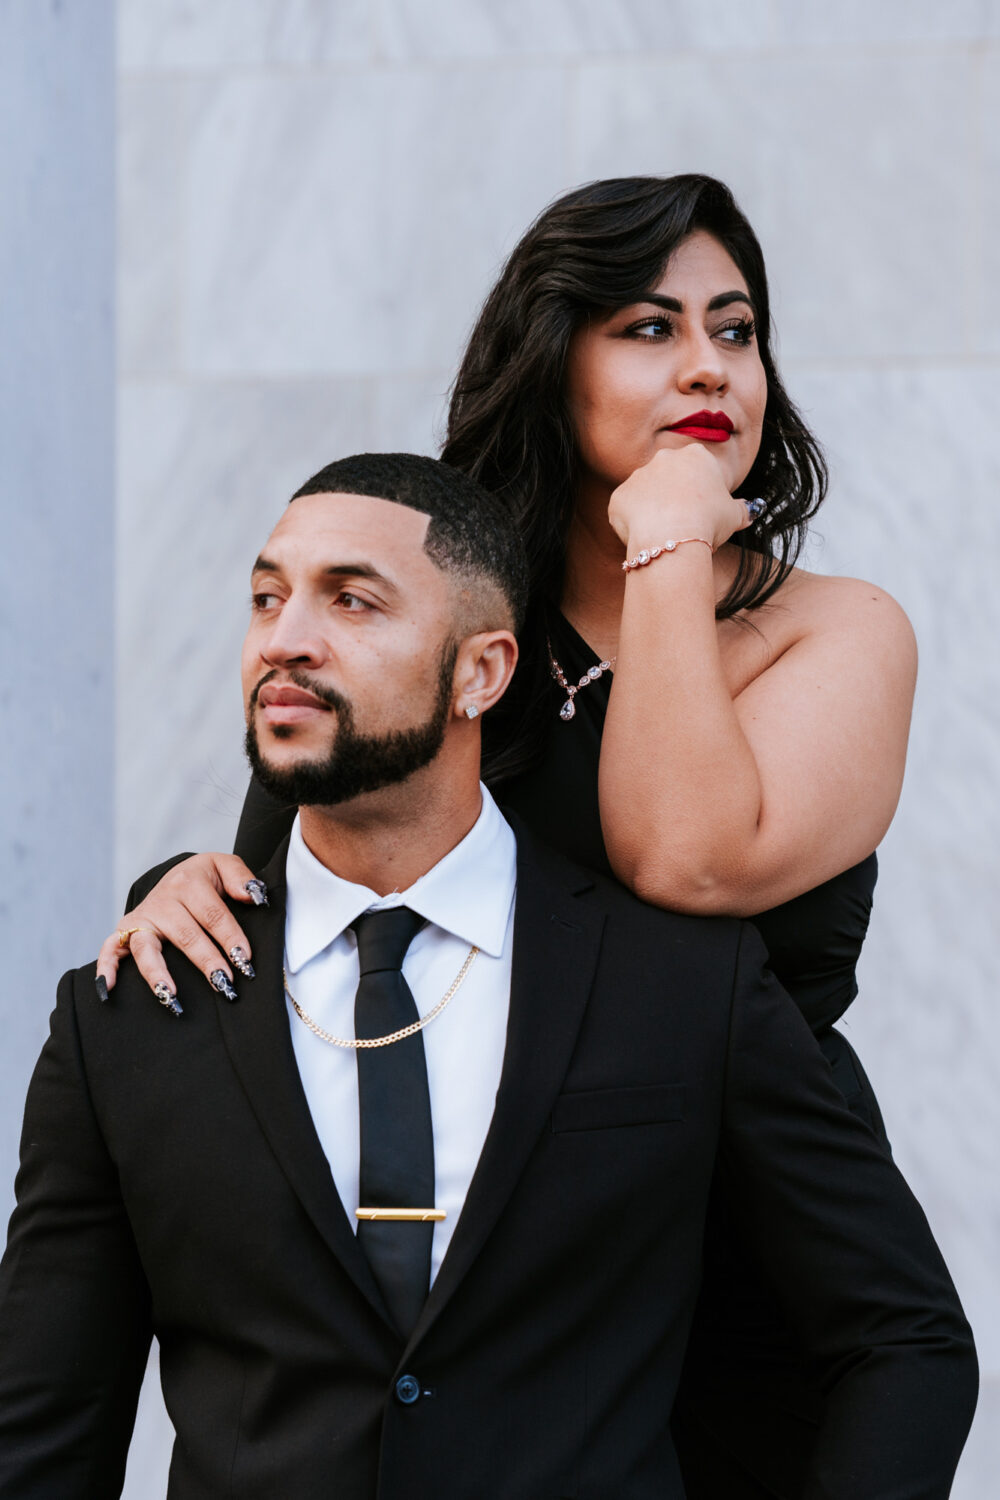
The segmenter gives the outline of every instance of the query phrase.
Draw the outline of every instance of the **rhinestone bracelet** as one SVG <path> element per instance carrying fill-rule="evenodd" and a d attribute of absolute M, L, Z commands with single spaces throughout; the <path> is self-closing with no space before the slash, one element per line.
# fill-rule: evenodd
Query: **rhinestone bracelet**
<path fill-rule="evenodd" d="M 623 571 L 628 572 L 647 565 L 665 552 L 672 552 L 681 545 L 691 542 L 699 542 L 708 547 L 714 555 L 714 550 L 711 543 L 700 536 L 666 541 L 663 545 L 640 551 L 634 558 L 624 560 L 621 566 Z"/>

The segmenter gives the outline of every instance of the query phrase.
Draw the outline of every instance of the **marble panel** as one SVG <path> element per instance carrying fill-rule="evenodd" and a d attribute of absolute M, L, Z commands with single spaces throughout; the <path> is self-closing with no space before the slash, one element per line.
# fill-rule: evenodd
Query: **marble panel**
<path fill-rule="evenodd" d="M 0 4 L 0 297 L 0 475 L 6 567 L 0 615 L 0 721 L 3 725 L 0 812 L 0 945 L 5 959 L 0 1011 L 0 1225 L 9 1215 L 26 1087 L 44 1038 L 59 974 L 95 954 L 110 898 L 113 796 L 114 345 L 114 9 L 110 0 L 86 5 Z"/>
<path fill-rule="evenodd" d="M 995 1377 L 983 1379 L 976 1416 L 951 1494 L 951 1500 L 993 1500 L 996 1490 L 996 1477 L 1000 1469 L 1000 1379 Z"/>
<path fill-rule="evenodd" d="M 1000 327 L 996 318 L 990 316 L 989 297 L 1000 282 L 1000 48 L 990 48 L 980 59 L 979 97 L 980 111 L 978 146 L 981 153 L 980 184 L 970 303 L 971 342 L 973 348 L 993 355 L 1000 354 Z M 993 9 L 996 20 L 994 35 L 1000 38 L 1000 0 Z"/>
<path fill-rule="evenodd" d="M 154 1339 L 139 1400 L 136 1422 L 129 1450 L 125 1480 L 120 1500 L 160 1500 L 167 1492 L 170 1462 L 174 1437 L 174 1430 L 165 1407 L 159 1382 L 159 1348 Z"/>
<path fill-rule="evenodd" d="M 707 172 L 727 180 L 758 230 L 768 261 L 785 355 L 804 358 L 929 357 L 964 349 L 964 299 L 973 192 L 971 59 L 961 54 L 837 55 L 815 58 L 773 56 L 585 65 L 579 70 L 574 175 L 580 179 L 635 173 Z"/>
<path fill-rule="evenodd" d="M 180 306 L 180 253 L 183 225 L 181 193 L 185 104 L 183 83 L 173 78 L 144 78 L 140 80 L 125 78 L 119 84 L 117 146 L 118 234 L 117 240 L 118 366 L 122 373 L 167 373 L 177 368 Z"/>
<path fill-rule="evenodd" d="M 877 5 L 868 0 L 799 0 L 775 0 L 776 38 L 779 44 L 859 45 L 888 43 L 899 46 L 911 43 L 971 41 L 980 38 L 985 32 L 987 0 L 947 0 L 880 0 Z"/>
<path fill-rule="evenodd" d="M 210 0 L 118 0 L 118 55 L 120 68 L 214 69 L 356 61 L 369 57 L 372 49 L 371 0 Z"/>
<path fill-rule="evenodd" d="M 578 57 L 592 54 L 653 51 L 668 55 L 681 51 L 753 47 L 770 42 L 773 29 L 771 0 L 720 0 L 710 7 L 694 6 L 683 0 L 548 0 L 541 5 L 528 0 L 414 0 L 384 0 L 380 13 L 379 34 L 384 53 L 392 59 L 458 59 L 521 56 Z"/>
<path fill-rule="evenodd" d="M 449 369 L 501 253 L 550 197 L 565 186 L 564 81 L 560 70 L 468 67 L 448 70 L 385 69 L 331 79 L 320 76 L 230 78 L 206 96 L 193 133 L 187 200 L 185 350 L 190 367 L 198 372 L 387 373 Z"/>
<path fill-rule="evenodd" d="M 205 385 L 148 381 L 124 386 L 120 400 L 117 763 L 117 900 L 122 901 L 133 877 L 179 848 L 230 848 L 246 784 L 238 658 L 246 621 L 249 565 L 295 488 L 330 459 L 371 446 L 371 391 L 360 381 L 219 382 Z"/>
<path fill-rule="evenodd" d="M 420 453 L 435 457 L 439 455 L 445 434 L 449 383 L 452 377 L 448 371 L 426 376 L 384 376 L 375 380 L 373 422 L 373 446 L 375 451 Z"/>
<path fill-rule="evenodd" d="M 1000 399 L 1000 370 L 960 365 L 935 369 L 828 372 L 788 369 L 788 381 L 829 450 L 835 476 L 830 501 L 817 522 L 825 542 L 811 553 L 823 570 L 871 577 L 898 597 L 913 620 L 922 656 L 906 782 L 896 820 L 881 850 L 882 874 L 861 973 L 862 993 L 848 1024 L 883 1104 L 894 1149 L 941 1242 L 977 1331 L 984 1368 L 1000 1371 L 1000 1300 L 995 1273 L 1000 1256 L 1000 1209 L 994 1145 L 1000 1131 L 1000 1107 L 995 1084 L 1000 1066 L 1000 1030 L 996 1018 L 996 897 L 1000 876 L 1000 799 L 995 778 L 1000 756 L 1000 665 L 993 645 L 1000 631 L 1000 596 L 995 585 L 1000 556 L 995 520 L 1000 458 L 991 436 Z"/>

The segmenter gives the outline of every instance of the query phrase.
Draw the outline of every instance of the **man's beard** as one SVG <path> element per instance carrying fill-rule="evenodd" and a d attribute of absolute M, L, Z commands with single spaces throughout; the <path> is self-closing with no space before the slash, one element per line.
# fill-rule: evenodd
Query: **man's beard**
<path fill-rule="evenodd" d="M 457 643 L 449 640 L 442 650 L 435 703 L 426 721 L 410 728 L 393 730 L 383 735 L 367 735 L 357 732 L 351 703 L 334 689 L 322 686 L 302 672 L 290 671 L 282 675 L 285 680 L 317 696 L 338 715 L 334 743 L 325 759 L 305 760 L 282 769 L 274 767 L 263 758 L 258 741 L 254 714 L 260 689 L 277 674 L 268 672 L 251 693 L 244 749 L 253 772 L 263 789 L 284 804 L 303 806 L 335 805 L 403 781 L 433 760 L 441 748 L 450 712 Z"/>

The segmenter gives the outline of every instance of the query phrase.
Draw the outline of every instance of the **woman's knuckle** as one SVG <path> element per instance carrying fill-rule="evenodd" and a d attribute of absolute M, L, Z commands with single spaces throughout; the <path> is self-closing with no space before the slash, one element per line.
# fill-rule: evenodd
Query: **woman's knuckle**
<path fill-rule="evenodd" d="M 179 924 L 175 932 L 173 940 L 175 945 L 185 952 L 198 947 L 203 938 L 202 930 L 192 921 L 184 921 Z"/>

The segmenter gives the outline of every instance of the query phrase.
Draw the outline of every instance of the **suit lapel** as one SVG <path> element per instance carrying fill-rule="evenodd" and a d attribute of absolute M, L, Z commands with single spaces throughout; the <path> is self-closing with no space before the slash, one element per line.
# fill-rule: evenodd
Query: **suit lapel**
<path fill-rule="evenodd" d="M 410 1343 L 420 1339 L 442 1310 L 492 1231 L 545 1125 L 568 1068 L 591 988 L 603 931 L 603 913 L 595 921 L 593 908 L 577 899 L 594 881 L 535 843 L 518 825 L 518 865 L 510 1004 L 504 1058 L 493 1119 L 455 1231 Z"/>
<path fill-rule="evenodd" d="M 251 943 L 257 979 L 241 986 L 241 1000 L 234 1005 L 219 997 L 218 1006 L 221 1030 L 228 1053 L 260 1126 L 283 1171 L 309 1217 L 352 1280 L 390 1327 L 392 1323 L 368 1264 L 349 1223 L 311 1117 L 299 1075 L 289 1030 L 282 975 L 284 944 L 286 839 L 262 874 L 269 890 L 269 908 L 238 908 L 237 915 Z"/>

